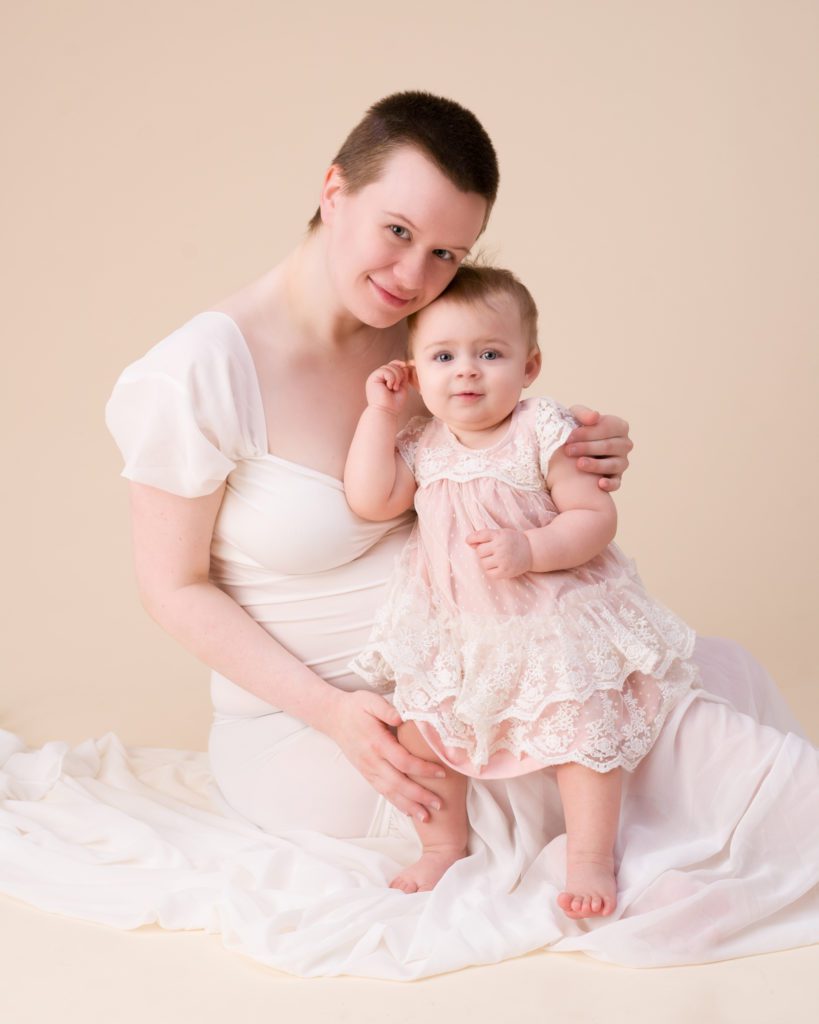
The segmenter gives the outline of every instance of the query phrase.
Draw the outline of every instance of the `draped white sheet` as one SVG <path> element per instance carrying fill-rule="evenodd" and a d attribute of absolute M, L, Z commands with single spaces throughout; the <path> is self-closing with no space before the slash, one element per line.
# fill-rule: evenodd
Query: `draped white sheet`
<path fill-rule="evenodd" d="M 572 922 L 555 905 L 565 869 L 562 818 L 551 774 L 470 783 L 469 814 L 474 833 L 470 856 L 454 865 L 433 892 L 408 895 L 386 887 L 396 868 L 417 856 L 417 843 L 410 822 L 383 803 L 381 836 L 346 841 L 303 830 L 268 835 L 230 810 L 214 784 L 205 753 L 124 747 L 113 733 L 71 748 L 58 741 L 30 751 L 15 735 L 0 731 L 0 890 L 40 908 L 127 929 L 155 921 L 164 928 L 220 931 L 225 946 L 302 977 L 341 974 L 407 980 L 510 957 L 543 947 L 556 951 L 580 951 L 619 965 L 650 966 L 704 962 L 819 942 L 819 753 L 800 733 L 770 680 L 747 653 L 727 641 L 700 640 L 697 653 L 710 694 L 694 692 L 673 712 L 648 758 L 626 781 L 619 844 L 618 908 L 611 918 Z"/>

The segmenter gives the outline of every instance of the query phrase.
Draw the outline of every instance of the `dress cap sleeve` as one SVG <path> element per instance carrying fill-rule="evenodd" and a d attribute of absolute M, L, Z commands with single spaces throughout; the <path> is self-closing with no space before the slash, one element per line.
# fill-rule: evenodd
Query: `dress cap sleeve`
<path fill-rule="evenodd" d="M 235 324 L 222 314 L 208 313 L 199 315 L 153 347 L 144 356 L 126 368 L 117 381 L 105 409 L 106 423 L 125 460 L 122 476 L 187 498 L 210 494 L 225 480 L 240 459 L 262 455 L 267 449 L 264 415 L 252 358 Z"/>
<path fill-rule="evenodd" d="M 545 480 L 548 474 L 549 463 L 556 450 L 562 446 L 571 432 L 578 424 L 567 408 L 552 398 L 538 398 L 537 402 L 535 420 L 535 429 L 538 442 L 540 470 Z"/>
<path fill-rule="evenodd" d="M 416 416 L 410 420 L 396 436 L 395 444 L 398 451 L 412 472 L 415 473 L 415 462 L 417 450 L 423 433 L 430 422 L 430 416 Z"/>

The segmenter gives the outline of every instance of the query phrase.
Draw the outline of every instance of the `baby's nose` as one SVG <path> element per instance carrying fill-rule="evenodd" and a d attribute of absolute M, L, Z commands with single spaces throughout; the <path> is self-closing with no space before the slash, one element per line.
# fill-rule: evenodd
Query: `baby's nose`
<path fill-rule="evenodd" d="M 473 377 L 478 375 L 480 371 L 479 366 L 471 360 L 465 360 L 460 362 L 458 369 L 458 376 L 468 376 Z"/>

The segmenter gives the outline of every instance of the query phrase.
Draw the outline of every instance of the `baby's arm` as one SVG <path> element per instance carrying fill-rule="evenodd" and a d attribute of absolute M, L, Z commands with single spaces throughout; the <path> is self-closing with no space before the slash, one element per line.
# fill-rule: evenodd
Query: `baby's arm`
<path fill-rule="evenodd" d="M 568 457 L 562 446 L 550 458 L 546 483 L 559 513 L 548 525 L 524 532 L 532 551 L 531 571 L 544 572 L 573 568 L 586 562 L 601 552 L 613 539 L 616 532 L 617 518 L 616 507 L 610 495 L 600 489 L 596 479 L 578 469 L 575 459 Z"/>
<path fill-rule="evenodd" d="M 616 530 L 616 508 L 610 495 L 600 489 L 596 478 L 578 469 L 574 458 L 569 458 L 561 446 L 549 461 L 547 484 L 559 513 L 547 526 L 524 531 L 509 529 L 475 531 L 466 538 L 466 543 L 474 548 L 487 575 L 493 578 L 513 578 L 527 572 L 545 572 L 571 568 L 582 564 L 601 552 L 614 537 Z"/>
<path fill-rule="evenodd" d="M 354 512 L 363 518 L 374 521 L 383 521 L 397 516 L 412 506 L 416 487 L 414 476 L 395 447 L 398 417 L 407 397 L 409 382 L 406 365 L 397 360 L 373 372 L 365 383 L 368 405 L 360 419 L 349 450 L 344 471 L 345 497 Z"/>

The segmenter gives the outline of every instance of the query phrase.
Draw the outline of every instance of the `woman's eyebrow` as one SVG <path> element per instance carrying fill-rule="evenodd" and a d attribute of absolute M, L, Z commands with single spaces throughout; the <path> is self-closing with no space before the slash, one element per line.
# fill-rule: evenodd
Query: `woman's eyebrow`
<path fill-rule="evenodd" d="M 414 231 L 418 231 L 419 230 L 407 216 L 396 211 L 383 211 L 386 216 L 395 218 L 395 219 L 404 223 Z M 460 251 L 467 253 L 469 252 L 469 247 L 463 246 L 448 245 L 443 247 L 448 249 Z"/>

